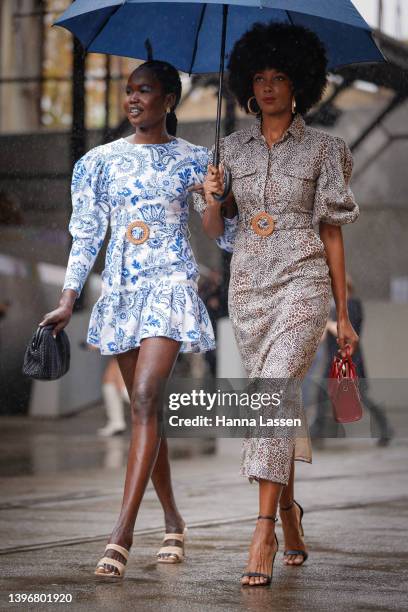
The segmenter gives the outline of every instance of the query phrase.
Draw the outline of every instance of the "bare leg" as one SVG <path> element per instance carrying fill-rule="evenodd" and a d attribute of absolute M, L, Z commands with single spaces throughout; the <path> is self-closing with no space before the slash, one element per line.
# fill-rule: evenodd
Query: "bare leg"
<path fill-rule="evenodd" d="M 118 355 L 118 362 L 127 387 L 131 381 L 130 389 L 132 429 L 122 506 L 119 517 L 108 542 L 118 544 L 129 550 L 133 542 L 133 532 L 138 511 L 148 482 L 157 459 L 160 443 L 157 418 L 160 400 L 160 384 L 169 377 L 174 366 L 180 347 L 180 343 L 168 338 L 159 337 L 143 339 L 140 348 Z M 105 555 L 125 563 L 125 559 L 118 551 L 108 550 Z M 105 563 L 106 573 L 119 573 L 117 569 Z"/>
<path fill-rule="evenodd" d="M 166 438 L 161 438 L 160 447 L 157 459 L 152 474 L 152 481 L 164 512 L 165 525 L 166 533 L 183 533 L 185 523 L 180 514 L 177 508 L 172 487 L 171 478 L 170 464 L 168 456 L 168 447 Z M 166 539 L 165 546 L 183 546 L 179 540 Z M 177 557 L 169 553 L 161 553 L 160 558 L 166 558 L 170 556 Z"/>
<path fill-rule="evenodd" d="M 288 484 L 285 486 L 283 488 L 279 504 L 281 508 L 285 508 L 291 504 L 294 498 L 294 461 L 292 456 L 290 475 L 289 476 Z"/>
<path fill-rule="evenodd" d="M 295 463 L 293 457 L 292 459 L 290 475 L 288 483 L 283 489 L 280 499 L 280 514 L 285 541 L 285 550 L 306 550 L 305 544 L 299 528 L 300 516 L 300 510 L 298 506 L 293 503 L 294 497 L 294 485 Z M 287 565 L 299 565 L 303 563 L 304 559 L 302 555 L 284 555 L 284 563 Z"/>
<path fill-rule="evenodd" d="M 260 519 L 257 522 L 250 547 L 248 563 L 245 572 L 258 572 L 270 575 L 271 571 L 272 558 L 277 549 L 275 537 L 275 524 L 274 520 Z M 263 516 L 269 516 L 276 517 L 279 500 L 283 488 L 282 484 L 260 479 L 259 482 L 259 514 Z M 259 577 L 248 577 L 246 576 L 241 579 L 241 584 L 248 585 L 264 584 L 267 578 Z"/>
<path fill-rule="evenodd" d="M 161 438 L 160 445 L 156 461 L 153 469 L 151 478 L 160 502 L 163 508 L 165 523 L 165 529 L 167 533 L 183 533 L 185 523 L 180 514 L 175 501 L 172 486 L 170 464 L 168 456 L 168 446 L 166 438 Z M 133 381 L 133 374 L 132 367 L 127 368 L 122 366 L 124 374 L 124 380 L 130 397 L 131 396 Z M 181 546 L 180 540 L 168 540 L 165 545 L 174 546 Z M 171 556 L 175 556 L 168 553 L 164 553 L 160 556 L 166 557 Z"/>

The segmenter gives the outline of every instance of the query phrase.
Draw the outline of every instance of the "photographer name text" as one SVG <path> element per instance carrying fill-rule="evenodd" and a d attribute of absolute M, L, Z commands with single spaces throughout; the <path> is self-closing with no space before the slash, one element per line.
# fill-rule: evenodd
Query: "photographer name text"
<path fill-rule="evenodd" d="M 190 418 L 180 417 L 177 415 L 171 415 L 168 419 L 168 424 L 172 427 L 301 427 L 302 423 L 301 419 L 293 418 L 265 418 L 261 414 L 256 417 L 244 417 L 230 418 L 223 415 L 219 415 L 212 417 L 200 415 Z"/>

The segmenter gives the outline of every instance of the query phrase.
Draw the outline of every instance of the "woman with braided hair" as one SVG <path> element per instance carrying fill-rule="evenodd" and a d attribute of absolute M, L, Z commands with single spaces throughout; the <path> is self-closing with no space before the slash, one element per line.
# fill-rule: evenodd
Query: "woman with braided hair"
<path fill-rule="evenodd" d="M 179 352 L 204 352 L 215 348 L 213 329 L 206 309 L 197 292 L 198 268 L 189 242 L 188 221 L 188 189 L 196 182 L 203 181 L 207 168 L 208 150 L 176 136 L 177 119 L 174 112 L 181 97 L 181 81 L 177 70 L 169 63 L 151 60 L 138 67 L 128 78 L 124 108 L 133 130 L 133 135 L 92 149 L 75 164 L 72 182 L 73 212 L 69 228 L 73 238 L 60 305 L 45 316 L 40 325 L 54 324 L 54 336 L 69 323 L 76 300 L 95 261 L 109 226 L 111 230 L 102 280 L 102 294 L 93 308 L 86 342 L 99 348 L 102 354 L 114 356 L 117 360 L 130 397 L 132 427 L 122 508 L 103 555 L 94 572 L 103 578 L 122 578 L 133 541 L 134 525 L 147 484 L 151 478 L 164 512 L 165 534 L 163 545 L 157 554 L 157 562 L 176 563 L 184 559 L 185 523 L 176 505 L 172 489 L 167 441 L 161 436 L 158 417 L 162 402 L 160 390 L 171 374 Z"/>

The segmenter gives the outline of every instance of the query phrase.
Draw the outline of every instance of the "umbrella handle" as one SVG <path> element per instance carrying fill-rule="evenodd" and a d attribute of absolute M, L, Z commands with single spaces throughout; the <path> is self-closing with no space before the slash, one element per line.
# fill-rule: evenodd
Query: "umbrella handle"
<path fill-rule="evenodd" d="M 222 202 L 226 199 L 230 192 L 231 191 L 232 179 L 231 171 L 226 167 L 224 167 L 224 190 L 222 194 L 212 194 L 214 198 L 215 199 L 220 202 Z"/>

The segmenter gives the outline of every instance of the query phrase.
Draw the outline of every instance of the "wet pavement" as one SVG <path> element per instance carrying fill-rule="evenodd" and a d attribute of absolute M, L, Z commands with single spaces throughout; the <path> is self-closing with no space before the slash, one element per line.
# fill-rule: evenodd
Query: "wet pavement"
<path fill-rule="evenodd" d="M 303 568 L 286 567 L 282 564 L 283 540 L 279 523 L 277 529 L 281 549 L 276 558 L 272 587 L 240 588 L 239 578 L 245 565 L 248 545 L 257 513 L 257 488 L 239 475 L 239 440 L 218 440 L 218 452 L 213 455 L 193 455 L 172 461 L 174 486 L 179 507 L 189 527 L 185 564 L 173 565 L 155 564 L 155 554 L 160 545 L 163 533 L 161 510 L 152 487 L 147 490 L 136 526 L 133 546 L 124 581 L 104 583 L 93 575 L 94 566 L 100 557 L 120 506 L 128 438 L 99 439 L 93 434 L 102 421 L 100 409 L 92 408 L 79 416 L 59 421 L 32 421 L 26 418 L 1 418 L 2 446 L 0 461 L 0 577 L 0 610 L 60 610 L 61 603 L 9 603 L 10 593 L 72 594 L 72 603 L 62 604 L 76 610 L 158 610 L 183 611 L 333 610 L 407 610 L 408 550 L 406 532 L 408 517 L 407 440 L 394 440 L 389 448 L 377 448 L 374 440 L 330 440 L 325 450 L 315 451 L 313 465 L 297 464 L 297 497 L 305 509 L 303 522 L 310 556 Z"/>

